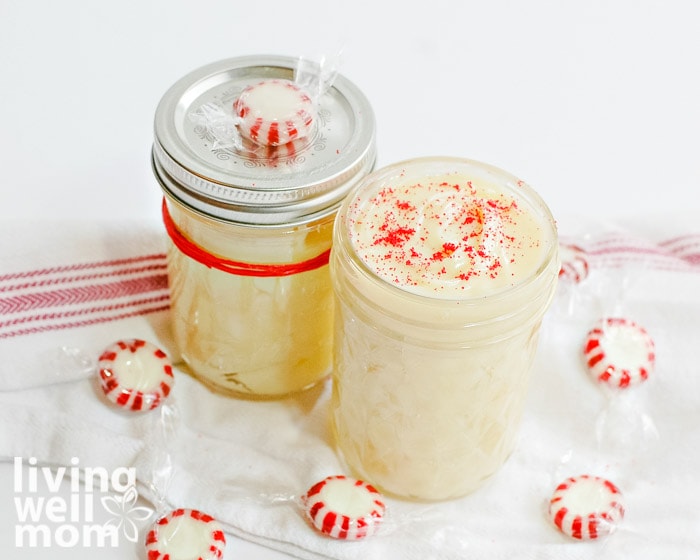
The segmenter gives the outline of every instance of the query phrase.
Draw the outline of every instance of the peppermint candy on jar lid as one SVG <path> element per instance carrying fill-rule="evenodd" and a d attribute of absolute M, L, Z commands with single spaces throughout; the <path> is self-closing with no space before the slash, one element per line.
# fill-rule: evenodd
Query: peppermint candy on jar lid
<path fill-rule="evenodd" d="M 308 136 L 314 121 L 311 96 L 290 80 L 279 79 L 263 80 L 245 88 L 233 105 L 235 112 L 240 118 L 239 130 L 243 136 L 260 145 L 279 146 Z"/>
<path fill-rule="evenodd" d="M 624 318 L 611 317 L 601 319 L 594 328 L 589 331 L 584 346 L 584 354 L 587 366 L 594 379 L 609 386 L 617 388 L 625 388 L 645 382 L 655 367 L 655 345 L 653 339 L 643 327 L 631 320 Z"/>
<path fill-rule="evenodd" d="M 105 349 L 99 357 L 98 366 L 100 384 L 107 399 L 117 405 L 135 412 L 154 409 L 170 394 L 174 380 L 172 366 L 165 352 L 149 342 L 139 339 L 118 340 Z"/>
<path fill-rule="evenodd" d="M 608 480 L 600 477 L 585 474 L 568 478 L 557 486 L 549 502 L 549 517 L 553 524 L 563 533 L 574 539 L 581 540 L 592 540 L 612 533 L 623 519 L 625 511 L 622 495 L 618 487 Z"/>
<path fill-rule="evenodd" d="M 155 174 L 165 194 L 197 212 L 222 221 L 258 226 L 305 223 L 334 212 L 350 189 L 374 167 L 376 156 L 375 123 L 373 110 L 367 98 L 356 86 L 341 74 L 331 73 L 332 79 L 325 80 L 322 65 L 284 56 L 245 56 L 219 61 L 190 72 L 170 87 L 161 99 L 155 114 L 152 162 Z"/>
<path fill-rule="evenodd" d="M 147 535 L 145 545 L 147 553 L 147 560 L 217 560 L 223 557 L 226 544 L 225 534 L 217 521 L 211 516 L 196 510 L 183 508 L 175 510 L 156 521 Z"/>
<path fill-rule="evenodd" d="M 374 534 L 383 520 L 386 508 L 382 495 L 372 486 L 366 482 L 342 475 L 328 477 L 312 486 L 302 498 L 307 517 L 319 532 L 333 538 L 345 540 L 359 540 Z"/>

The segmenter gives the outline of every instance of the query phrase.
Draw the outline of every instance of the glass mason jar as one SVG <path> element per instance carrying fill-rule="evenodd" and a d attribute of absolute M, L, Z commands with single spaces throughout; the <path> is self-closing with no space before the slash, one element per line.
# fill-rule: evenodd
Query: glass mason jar
<path fill-rule="evenodd" d="M 373 168 L 376 156 L 373 113 L 364 95 L 343 76 L 336 76 L 331 86 L 315 100 L 316 111 L 310 135 L 279 146 L 262 146 L 241 136 L 236 143 L 227 143 L 221 132 L 235 128 L 233 105 L 247 87 L 265 80 L 293 80 L 297 61 L 286 57 L 265 56 L 228 59 L 196 70 L 175 83 L 164 95 L 156 111 L 152 159 L 154 174 L 164 193 L 162 212 L 169 243 L 168 264 L 173 333 L 179 352 L 195 377 L 217 391 L 234 396 L 253 398 L 277 398 L 311 387 L 329 375 L 331 369 L 333 301 L 328 266 L 334 216 L 346 193 Z"/>
<path fill-rule="evenodd" d="M 557 230 L 550 212 L 538 195 L 523 182 L 502 170 L 471 160 L 435 156 L 398 163 L 372 173 L 347 198 L 337 216 L 331 258 L 331 273 L 336 299 L 334 366 L 331 417 L 338 451 L 355 474 L 391 495 L 418 500 L 441 500 L 466 495 L 497 471 L 513 450 L 535 352 L 541 320 L 552 299 L 559 272 Z"/>

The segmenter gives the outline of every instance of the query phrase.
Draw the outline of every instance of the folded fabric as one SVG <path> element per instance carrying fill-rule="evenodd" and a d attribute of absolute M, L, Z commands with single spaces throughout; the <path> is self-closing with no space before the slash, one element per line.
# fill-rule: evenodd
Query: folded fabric
<path fill-rule="evenodd" d="M 168 320 L 169 301 L 165 257 L 165 241 L 156 228 L 137 224 L 109 225 L 98 223 L 81 224 L 51 222 L 34 225 L 5 224 L 2 228 L 0 282 L 0 340 L 3 362 L 0 372 L 0 391 L 16 390 L 84 377 L 93 372 L 96 353 L 119 336 L 142 337 L 171 348 Z"/>
<path fill-rule="evenodd" d="M 547 559 L 695 557 L 700 540 L 700 486 L 696 484 L 700 453 L 700 375 L 696 353 L 700 317 L 700 231 L 677 219 L 674 228 L 575 226 L 561 240 L 583 248 L 589 275 L 578 283 L 563 278 L 553 305 L 546 317 L 517 449 L 503 468 L 477 492 L 462 499 L 433 504 L 417 504 L 389 498 L 387 520 L 378 534 L 359 542 L 339 542 L 316 533 L 303 517 L 298 497 L 316 481 L 345 471 L 334 450 L 327 417 L 330 381 L 296 398 L 265 402 L 238 400 L 212 393 L 186 372 L 170 339 L 164 236 L 157 225 L 71 224 L 1 226 L 0 251 L 0 456 L 4 459 L 35 457 L 41 465 L 68 466 L 78 456 L 81 465 L 136 468 L 139 494 L 156 508 L 194 507 L 217 517 L 228 533 L 301 558 L 366 559 Z M 95 364 L 101 350 L 119 338 L 145 338 L 167 351 L 176 365 L 174 390 L 165 406 L 145 414 L 127 414 L 103 401 L 96 383 Z M 646 326 L 657 344 L 657 367 L 647 382 L 625 393 L 605 391 L 587 375 L 582 359 L 583 338 L 593 322 L 605 315 L 623 315 Z M 605 540 L 577 543 L 558 532 L 546 517 L 546 504 L 555 486 L 566 477 L 581 472 L 612 478 L 626 496 L 627 512 L 619 531 Z"/>

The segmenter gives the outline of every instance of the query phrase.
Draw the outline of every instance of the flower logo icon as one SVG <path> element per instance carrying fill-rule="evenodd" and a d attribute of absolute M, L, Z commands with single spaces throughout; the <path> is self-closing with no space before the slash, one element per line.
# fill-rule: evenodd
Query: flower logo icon
<path fill-rule="evenodd" d="M 120 529 L 127 540 L 133 543 L 137 542 L 138 538 L 138 529 L 137 522 L 142 522 L 147 520 L 155 513 L 149 508 L 135 505 L 138 498 L 138 492 L 134 486 L 130 486 L 121 496 L 105 496 L 101 498 L 101 503 L 105 510 L 115 516 L 104 524 L 104 528 L 115 531 L 117 534 Z"/>

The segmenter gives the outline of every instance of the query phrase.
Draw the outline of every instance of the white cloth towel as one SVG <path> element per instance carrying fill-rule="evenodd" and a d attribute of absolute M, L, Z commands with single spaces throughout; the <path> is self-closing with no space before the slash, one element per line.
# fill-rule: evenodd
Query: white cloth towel
<path fill-rule="evenodd" d="M 554 303 L 546 317 L 518 447 L 501 471 L 470 497 L 439 504 L 415 504 L 389 498 L 387 522 L 377 535 L 357 543 L 337 542 L 314 533 L 301 514 L 296 499 L 313 483 L 344 470 L 333 450 L 327 419 L 329 382 L 298 398 L 269 402 L 242 401 L 215 395 L 176 366 L 174 391 L 168 405 L 147 414 L 129 415 L 107 405 L 98 392 L 94 368 L 99 352 L 117 339 L 140 337 L 161 346 L 178 362 L 170 337 L 163 233 L 157 225 L 59 224 L 0 225 L 0 459 L 36 457 L 40 464 L 71 466 L 71 458 L 109 469 L 136 467 L 139 494 L 160 509 L 180 506 L 203 510 L 218 518 L 228 533 L 305 559 L 473 559 L 695 558 L 700 547 L 700 371 L 696 347 L 700 336 L 700 231 L 693 221 L 673 220 L 673 228 L 643 224 L 630 228 L 577 225 L 564 239 L 586 249 L 591 275 L 579 285 L 563 280 Z M 623 315 L 643 324 L 657 344 L 657 368 L 647 383 L 625 393 L 606 393 L 586 375 L 581 355 L 585 332 L 602 315 Z M 613 479 L 625 496 L 628 511 L 619 530 L 607 540 L 577 543 L 560 534 L 546 519 L 546 503 L 556 485 L 567 476 L 584 472 Z"/>

